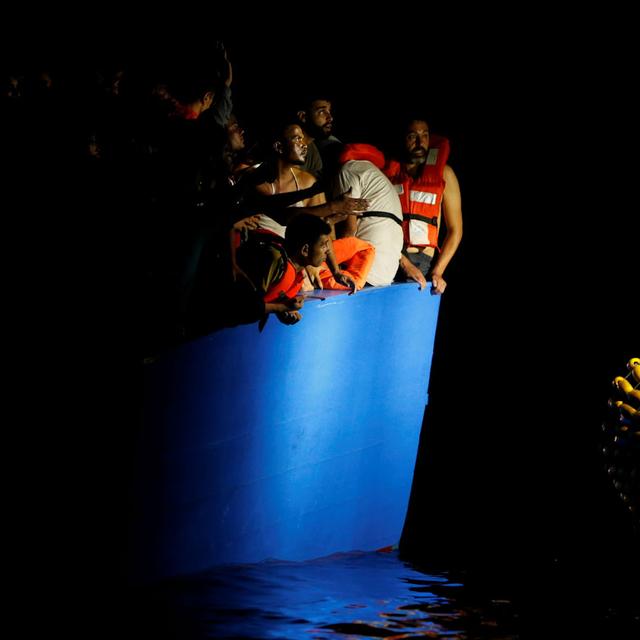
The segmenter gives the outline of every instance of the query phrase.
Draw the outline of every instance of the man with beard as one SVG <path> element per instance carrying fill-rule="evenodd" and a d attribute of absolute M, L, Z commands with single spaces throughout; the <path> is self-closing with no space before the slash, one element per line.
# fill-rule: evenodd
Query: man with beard
<path fill-rule="evenodd" d="M 331 154 L 331 147 L 341 141 L 332 134 L 333 128 L 332 101 L 322 97 L 307 100 L 307 104 L 304 109 L 298 111 L 297 116 L 304 130 L 308 147 L 307 157 L 303 168 L 318 178 L 330 175 L 336 163 L 335 154 Z"/>
<path fill-rule="evenodd" d="M 449 143 L 447 139 L 430 134 L 426 120 L 416 119 L 410 122 L 405 134 L 403 162 L 390 161 L 384 171 L 396 188 L 400 197 L 403 212 L 404 256 L 433 282 L 433 293 L 443 293 L 447 285 L 442 275 L 459 246 L 462 236 L 461 194 L 458 181 L 453 169 L 446 163 L 449 155 Z M 440 247 L 439 236 L 442 216 L 444 219 L 445 233 Z"/>

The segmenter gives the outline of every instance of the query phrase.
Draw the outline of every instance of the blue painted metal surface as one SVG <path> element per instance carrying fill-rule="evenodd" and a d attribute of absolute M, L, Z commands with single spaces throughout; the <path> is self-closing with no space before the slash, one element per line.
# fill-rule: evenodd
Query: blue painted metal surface
<path fill-rule="evenodd" d="M 347 550 L 373 550 L 399 541 L 408 502 L 427 390 L 440 298 L 409 283 L 381 288 L 368 288 L 351 297 L 341 292 L 322 292 L 326 300 L 308 300 L 302 311 L 304 320 L 293 326 L 285 326 L 272 316 L 261 334 L 256 324 L 227 329 L 182 346 L 145 365 L 145 404 L 137 467 L 137 484 L 134 498 L 133 551 L 136 577 L 145 580 L 197 572 L 221 563 L 258 561 L 268 558 L 302 560 Z"/>

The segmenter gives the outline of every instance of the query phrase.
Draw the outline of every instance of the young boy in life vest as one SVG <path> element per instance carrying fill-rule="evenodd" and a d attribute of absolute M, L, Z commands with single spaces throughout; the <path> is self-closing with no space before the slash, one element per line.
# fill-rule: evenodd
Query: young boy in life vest
<path fill-rule="evenodd" d="M 292 219 L 287 226 L 284 240 L 280 237 L 267 231 L 255 231 L 250 233 L 248 241 L 238 248 L 237 259 L 243 275 L 262 297 L 265 315 L 273 312 L 283 324 L 296 324 L 302 317 L 299 311 L 303 307 L 304 298 L 297 295 L 301 289 L 305 273 L 305 267 L 309 266 L 320 267 L 326 260 L 331 248 L 331 227 L 320 218 L 309 214 L 300 214 Z"/>

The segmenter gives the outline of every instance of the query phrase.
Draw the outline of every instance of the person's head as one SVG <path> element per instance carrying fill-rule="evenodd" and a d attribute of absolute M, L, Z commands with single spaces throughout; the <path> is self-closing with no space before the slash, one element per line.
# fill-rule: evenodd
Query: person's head
<path fill-rule="evenodd" d="M 233 153 L 237 153 L 245 148 L 244 130 L 239 124 L 236 115 L 232 113 L 226 125 L 227 137 L 227 142 L 229 150 Z"/>
<path fill-rule="evenodd" d="M 411 120 L 408 125 L 405 134 L 404 142 L 407 160 L 412 163 L 423 164 L 427 161 L 427 153 L 429 149 L 429 125 L 426 120 Z"/>
<path fill-rule="evenodd" d="M 276 153 L 284 162 L 294 165 L 303 165 L 307 155 L 307 145 L 305 141 L 304 133 L 298 124 L 286 124 L 281 128 L 275 141 L 273 147 Z"/>
<path fill-rule="evenodd" d="M 362 160 L 367 161 L 374 165 L 377 169 L 382 170 L 385 165 L 385 158 L 383 153 L 373 145 L 362 143 L 352 143 L 344 145 L 331 145 L 337 148 L 341 149 L 338 159 L 339 164 L 343 164 L 351 160 Z"/>
<path fill-rule="evenodd" d="M 416 119 L 409 121 L 405 134 L 405 143 L 406 159 L 410 162 L 419 164 L 423 164 L 426 162 L 429 146 L 429 128 L 428 124 L 425 120 Z"/>
<path fill-rule="evenodd" d="M 197 116 L 209 109 L 214 104 L 216 95 L 219 89 L 219 80 L 210 65 L 203 63 L 195 63 L 178 61 L 162 80 L 168 93 L 175 102 L 182 108 L 187 108 Z"/>
<path fill-rule="evenodd" d="M 10 73 L 1 77 L 0 84 L 0 96 L 11 98 L 19 98 L 22 94 L 22 89 L 23 79 L 18 73 Z"/>
<path fill-rule="evenodd" d="M 330 235 L 331 227 L 319 217 L 308 214 L 299 214 L 289 221 L 285 234 L 285 247 L 290 257 L 301 266 L 311 266 L 319 267 L 326 259 L 331 243 Z"/>
<path fill-rule="evenodd" d="M 54 83 L 52 75 L 48 69 L 43 69 L 38 72 L 37 76 L 36 81 L 40 89 L 44 91 L 52 89 Z"/>
<path fill-rule="evenodd" d="M 123 82 L 125 78 L 125 69 L 117 69 L 113 74 L 111 78 L 110 78 L 108 91 L 111 95 L 116 96 L 121 95 Z"/>
<path fill-rule="evenodd" d="M 318 98 L 309 101 L 305 109 L 298 111 L 298 117 L 307 133 L 314 138 L 325 139 L 331 135 L 333 128 L 332 101 L 324 98 Z"/>

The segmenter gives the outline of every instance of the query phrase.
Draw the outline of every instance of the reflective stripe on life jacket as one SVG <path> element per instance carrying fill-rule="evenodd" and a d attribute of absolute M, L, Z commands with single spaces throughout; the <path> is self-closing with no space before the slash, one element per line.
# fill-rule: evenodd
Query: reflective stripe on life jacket
<path fill-rule="evenodd" d="M 443 173 L 449 154 L 449 143 L 447 139 L 436 135 L 431 135 L 427 158 L 420 176 L 413 178 L 407 174 L 402 163 L 391 160 L 383 171 L 394 185 L 401 201 L 403 213 L 403 226 L 405 246 L 438 248 L 438 226 L 445 184 Z"/>

